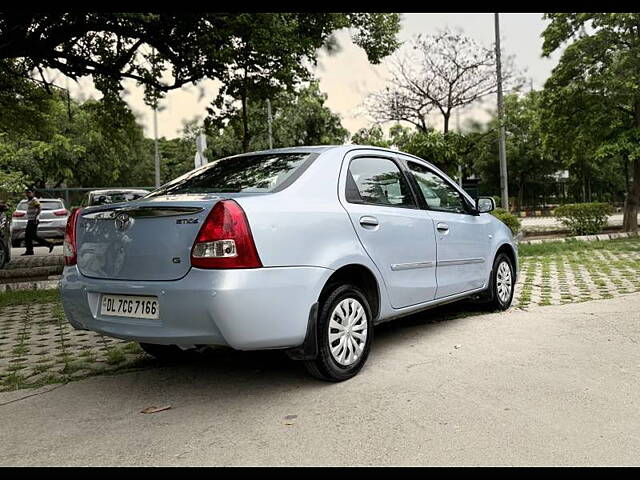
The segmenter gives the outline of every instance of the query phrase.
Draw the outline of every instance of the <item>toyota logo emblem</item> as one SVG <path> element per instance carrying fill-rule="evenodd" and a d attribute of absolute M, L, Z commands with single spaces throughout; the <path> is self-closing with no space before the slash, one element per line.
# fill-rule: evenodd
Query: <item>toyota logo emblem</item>
<path fill-rule="evenodd" d="M 122 231 L 128 229 L 131 224 L 131 218 L 128 214 L 124 213 L 121 213 L 116 216 L 115 221 L 115 228 Z"/>

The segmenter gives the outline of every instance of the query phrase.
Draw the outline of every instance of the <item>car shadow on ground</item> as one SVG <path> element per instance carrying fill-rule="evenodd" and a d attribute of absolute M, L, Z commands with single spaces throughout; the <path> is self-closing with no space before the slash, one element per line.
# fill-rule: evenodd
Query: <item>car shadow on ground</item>
<path fill-rule="evenodd" d="M 215 348 L 187 355 L 181 361 L 160 361 L 146 356 L 140 365 L 144 370 L 146 367 L 162 369 L 162 376 L 181 379 L 190 383 L 195 382 L 213 387 L 222 383 L 226 385 L 246 382 L 255 385 L 265 381 L 281 384 L 306 384 L 320 386 L 332 384 L 312 379 L 307 373 L 302 362 L 290 360 L 282 350 L 238 351 L 228 348 Z M 487 312 L 479 308 L 477 304 L 460 302 L 435 308 L 376 326 L 373 347 L 368 364 L 375 362 L 375 357 L 390 349 L 400 349 L 408 347 L 409 338 L 428 335 L 434 329 L 453 325 L 457 320 Z"/>

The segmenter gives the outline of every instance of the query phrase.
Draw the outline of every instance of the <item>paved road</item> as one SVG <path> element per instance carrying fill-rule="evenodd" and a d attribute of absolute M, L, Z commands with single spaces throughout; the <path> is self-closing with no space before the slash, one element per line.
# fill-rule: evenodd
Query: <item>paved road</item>
<path fill-rule="evenodd" d="M 290 362 L 277 352 L 241 353 L 221 350 L 196 363 L 143 370 L 121 375 L 96 377 L 62 386 L 0 394 L 0 465 L 325 465 L 330 464 L 375 465 L 473 465 L 640 464 L 640 293 L 613 299 L 433 322 L 434 314 L 407 319 L 376 329 L 375 347 L 367 367 L 358 377 L 342 384 L 328 384 L 309 379 L 298 364 Z M 149 415 L 139 413 L 144 407 L 171 405 L 173 409 Z"/>

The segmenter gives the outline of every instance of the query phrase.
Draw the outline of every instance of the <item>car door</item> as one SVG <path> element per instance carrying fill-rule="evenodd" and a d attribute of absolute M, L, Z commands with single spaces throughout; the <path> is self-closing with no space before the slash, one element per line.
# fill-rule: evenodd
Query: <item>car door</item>
<path fill-rule="evenodd" d="M 432 221 L 418 205 L 413 191 L 395 155 L 391 153 L 382 156 L 379 152 L 364 154 L 360 151 L 347 155 L 343 164 L 342 187 L 340 195 L 341 202 L 349 215 L 360 242 L 382 275 L 393 308 L 400 308 L 421 303 L 434 299 L 437 287 L 435 274 L 436 254 L 435 238 Z"/>
<path fill-rule="evenodd" d="M 489 221 L 488 214 L 476 214 L 470 200 L 442 173 L 421 162 L 405 159 L 412 183 L 423 196 L 424 204 L 432 218 L 437 247 L 437 259 L 436 274 L 438 287 L 435 298 L 441 298 L 481 288 L 486 283 L 491 242 L 488 229 Z"/>

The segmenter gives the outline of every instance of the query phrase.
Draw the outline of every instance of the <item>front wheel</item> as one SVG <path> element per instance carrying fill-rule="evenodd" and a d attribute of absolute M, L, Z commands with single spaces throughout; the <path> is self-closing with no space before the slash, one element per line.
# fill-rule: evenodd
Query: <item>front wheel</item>
<path fill-rule="evenodd" d="M 500 253 L 495 257 L 491 275 L 491 287 L 492 297 L 488 304 L 491 309 L 504 311 L 509 308 L 513 299 L 515 283 L 514 280 L 514 269 L 511 259 L 505 253 Z"/>
<path fill-rule="evenodd" d="M 371 310 L 366 297 L 361 290 L 352 285 L 342 285 L 333 289 L 321 306 L 318 317 L 317 329 L 318 353 L 316 359 L 305 361 L 306 368 L 315 377 L 323 380 L 335 382 L 343 381 L 353 377 L 359 372 L 366 362 L 372 342 L 373 328 Z"/>

